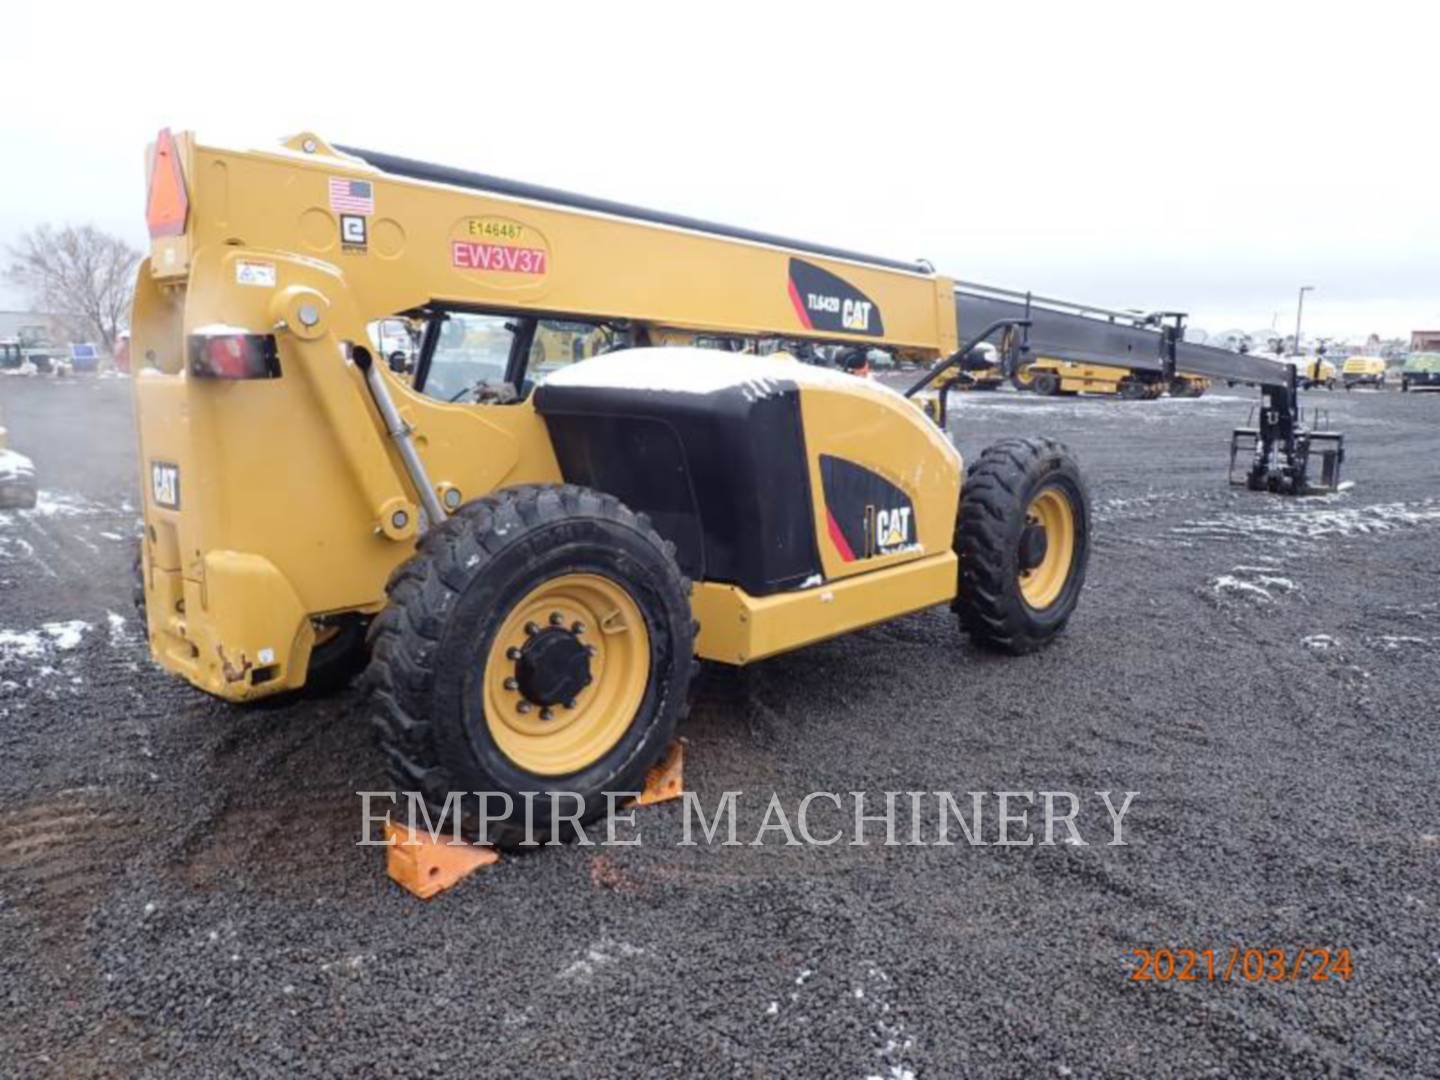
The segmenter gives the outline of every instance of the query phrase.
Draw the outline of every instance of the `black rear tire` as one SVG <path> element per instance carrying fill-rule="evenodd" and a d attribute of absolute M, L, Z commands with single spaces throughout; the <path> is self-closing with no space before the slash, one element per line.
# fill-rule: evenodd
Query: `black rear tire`
<path fill-rule="evenodd" d="M 684 705 L 693 665 L 694 629 L 689 602 L 690 585 L 678 569 L 672 545 L 614 497 L 572 485 L 511 488 L 467 505 L 425 537 L 416 554 L 396 571 L 388 586 L 389 604 L 371 629 L 370 712 L 396 793 L 418 792 L 437 823 L 450 793 L 503 793 L 514 802 L 511 814 L 500 816 L 498 798 L 483 836 L 478 797 L 462 797 L 461 830 L 466 837 L 510 848 L 526 844 L 525 798 L 533 795 L 533 841 L 547 842 L 560 828 L 550 812 L 573 813 L 573 799 L 553 809 L 548 791 L 574 792 L 585 800 L 581 821 L 590 822 L 606 812 L 605 792 L 638 791 L 647 771 L 667 749 Z M 485 681 L 504 622 L 535 589 L 567 575 L 595 575 L 621 587 L 637 606 L 648 634 L 649 664 L 640 704 L 615 744 L 575 772 L 542 776 L 521 766 L 503 751 L 487 719 Z"/>
<path fill-rule="evenodd" d="M 1077 605 L 1084 581 L 1089 553 L 1090 503 L 1078 463 L 1063 444 L 1048 438 L 1006 439 L 987 448 L 967 472 L 954 545 L 959 559 L 959 588 L 955 605 L 962 628 L 981 646 L 1014 654 L 1029 653 L 1048 643 L 1064 628 Z M 1068 505 L 1073 525 L 1072 553 L 1057 597 L 1042 607 L 1034 607 L 1026 600 L 1021 584 L 1023 544 L 1028 512 L 1039 496 L 1051 491 Z"/>
<path fill-rule="evenodd" d="M 338 617 L 333 624 L 325 628 L 331 633 L 312 647 L 303 691 L 308 695 L 324 696 L 341 691 L 366 669 L 369 656 L 367 641 L 368 622 L 361 614 Z"/>
<path fill-rule="evenodd" d="M 144 539 L 136 536 L 131 569 L 131 592 L 132 604 L 144 630 L 148 621 L 145 589 L 144 550 Z"/>

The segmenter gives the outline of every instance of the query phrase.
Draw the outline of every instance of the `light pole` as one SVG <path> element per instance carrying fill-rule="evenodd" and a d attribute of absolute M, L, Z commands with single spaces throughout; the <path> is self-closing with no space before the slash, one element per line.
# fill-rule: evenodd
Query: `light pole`
<path fill-rule="evenodd" d="M 1304 296 L 1307 291 L 1314 291 L 1314 286 L 1300 286 L 1298 296 L 1296 328 L 1294 342 L 1293 355 L 1301 355 L 1300 335 L 1301 331 L 1301 323 L 1303 312 Z"/>

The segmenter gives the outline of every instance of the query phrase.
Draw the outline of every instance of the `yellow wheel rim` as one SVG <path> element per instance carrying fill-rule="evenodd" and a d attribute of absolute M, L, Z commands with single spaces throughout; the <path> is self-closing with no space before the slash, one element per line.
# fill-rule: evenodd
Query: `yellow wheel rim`
<path fill-rule="evenodd" d="M 554 776 L 581 771 L 610 751 L 627 731 L 643 699 L 650 675 L 650 638 L 642 613 L 627 591 L 613 580 L 593 574 L 565 574 L 540 583 L 520 600 L 506 617 L 489 648 L 483 675 L 485 719 L 490 736 L 504 755 L 520 769 L 537 775 Z M 537 692 L 539 657 L 559 653 L 569 660 L 568 674 L 573 676 L 579 663 L 588 680 L 571 695 Z M 588 656 L 577 661 L 577 646 Z"/>
<path fill-rule="evenodd" d="M 1016 369 L 1014 375 L 1015 382 L 1022 386 L 1029 386 L 1033 381 L 1033 372 L 1030 364 L 1026 364 Z"/>
<path fill-rule="evenodd" d="M 1020 591 L 1027 605 L 1037 610 L 1051 606 L 1059 597 L 1069 576 L 1075 550 L 1075 516 L 1071 503 L 1058 488 L 1047 487 L 1035 495 L 1026 511 L 1027 526 L 1039 526 L 1044 530 L 1046 542 L 1045 554 L 1036 566 L 1019 574 Z"/>

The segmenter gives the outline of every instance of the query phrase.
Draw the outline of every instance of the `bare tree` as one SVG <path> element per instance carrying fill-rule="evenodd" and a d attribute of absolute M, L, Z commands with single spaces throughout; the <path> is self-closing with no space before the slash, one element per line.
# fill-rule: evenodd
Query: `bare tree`
<path fill-rule="evenodd" d="M 141 256 L 123 240 L 88 225 L 56 229 L 44 224 L 21 236 L 19 242 L 9 248 L 11 263 L 4 276 L 27 293 L 36 307 L 59 320 L 66 334 L 74 340 L 100 341 L 109 354 L 128 319 L 136 268 Z"/>

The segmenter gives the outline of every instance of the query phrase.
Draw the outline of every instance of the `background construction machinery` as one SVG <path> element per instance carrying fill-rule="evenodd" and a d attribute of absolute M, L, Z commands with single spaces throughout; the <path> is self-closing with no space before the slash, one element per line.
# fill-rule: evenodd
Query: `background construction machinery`
<path fill-rule="evenodd" d="M 1178 372 L 1169 380 L 1153 372 L 1144 372 L 1124 367 L 1041 356 L 1017 363 L 1011 382 L 1017 389 L 1030 391 L 1042 396 L 1098 394 L 1133 400 L 1152 400 L 1168 393 L 1172 396 L 1189 398 L 1201 396 L 1210 386 L 1210 380 Z"/>

